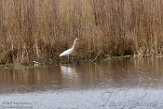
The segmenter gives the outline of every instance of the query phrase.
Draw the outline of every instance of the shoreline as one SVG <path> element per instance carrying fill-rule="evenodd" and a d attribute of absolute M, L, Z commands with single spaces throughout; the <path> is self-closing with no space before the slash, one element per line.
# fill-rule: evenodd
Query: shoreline
<path fill-rule="evenodd" d="M 90 58 L 78 59 L 74 59 L 74 58 L 69 60 L 69 62 L 67 59 L 63 60 L 64 59 L 58 59 L 59 61 L 52 60 L 54 61 L 52 62 L 46 63 L 36 62 L 38 61 L 33 61 L 33 62 L 29 64 L 15 63 L 0 63 L 0 66 L 12 67 L 19 66 L 29 67 L 32 66 L 30 67 L 45 66 L 53 65 L 66 64 L 78 64 L 87 62 L 90 63 L 105 63 L 113 61 L 122 60 L 120 59 L 125 59 L 129 58 L 127 59 L 139 60 L 147 58 L 163 58 L 163 55 L 146 55 L 142 56 L 134 55 L 135 56 L 131 55 L 127 55 L 125 56 L 113 56 L 105 58 L 100 57 L 100 55 L 95 61 L 95 58 Z"/>

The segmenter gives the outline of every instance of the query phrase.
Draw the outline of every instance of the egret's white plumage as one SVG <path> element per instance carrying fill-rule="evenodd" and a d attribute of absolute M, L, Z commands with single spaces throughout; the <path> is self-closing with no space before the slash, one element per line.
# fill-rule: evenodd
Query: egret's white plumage
<path fill-rule="evenodd" d="M 73 52 L 75 48 L 76 42 L 78 39 L 77 37 L 74 41 L 74 42 L 71 48 L 65 51 L 60 54 L 60 57 L 64 56 L 68 56 L 69 58 L 69 54 L 70 56 Z"/>

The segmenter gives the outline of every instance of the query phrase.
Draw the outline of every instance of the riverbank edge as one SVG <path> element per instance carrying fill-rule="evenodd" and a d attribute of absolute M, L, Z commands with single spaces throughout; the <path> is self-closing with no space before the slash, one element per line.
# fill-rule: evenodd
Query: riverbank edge
<path fill-rule="evenodd" d="M 113 61 L 115 61 L 128 58 L 130 59 L 137 60 L 141 60 L 147 58 L 163 58 L 163 55 L 146 55 L 142 56 L 136 55 L 126 55 L 124 56 L 113 56 L 105 58 L 99 56 L 98 58 L 98 56 L 94 58 L 73 58 L 69 60 L 65 57 L 64 59 L 59 59 L 59 58 L 55 60 L 52 60 L 47 63 L 45 63 L 34 61 L 33 62 L 28 64 L 29 63 L 0 63 L 0 67 L 4 67 L 2 66 L 9 67 L 15 67 L 28 66 L 26 67 L 31 66 L 46 66 L 51 65 L 66 64 L 78 64 L 86 62 L 93 63 L 105 63 Z"/>

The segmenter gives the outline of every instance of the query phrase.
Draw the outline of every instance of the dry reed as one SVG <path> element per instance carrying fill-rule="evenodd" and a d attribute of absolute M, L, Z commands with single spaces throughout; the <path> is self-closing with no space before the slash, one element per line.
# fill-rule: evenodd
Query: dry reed
<path fill-rule="evenodd" d="M 110 56 L 138 55 L 155 55 L 163 53 L 163 0 L 88 0 L 90 1 L 84 0 L 39 0 L 0 0 L 0 63 L 22 63 L 29 64 L 35 61 L 43 63 L 55 62 L 59 59 L 58 55 L 64 50 L 71 46 L 72 42 L 75 37 L 79 37 L 80 41 L 74 54 L 75 57 L 94 58 L 100 53 L 100 57 L 106 58 Z"/>

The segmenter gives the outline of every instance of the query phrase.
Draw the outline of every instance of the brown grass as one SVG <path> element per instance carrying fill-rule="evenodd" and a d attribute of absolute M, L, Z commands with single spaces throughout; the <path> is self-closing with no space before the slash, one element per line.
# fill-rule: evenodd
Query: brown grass
<path fill-rule="evenodd" d="M 57 61 L 59 59 L 58 55 L 64 50 L 70 47 L 75 37 L 79 37 L 80 38 L 74 57 L 95 58 L 100 52 L 100 57 L 116 56 L 133 55 L 139 54 L 140 55 L 154 55 L 163 53 L 163 0 L 87 0 L 28 0 L 0 0 L 0 63 L 24 63 L 29 64 L 35 61 L 46 63 Z"/>

